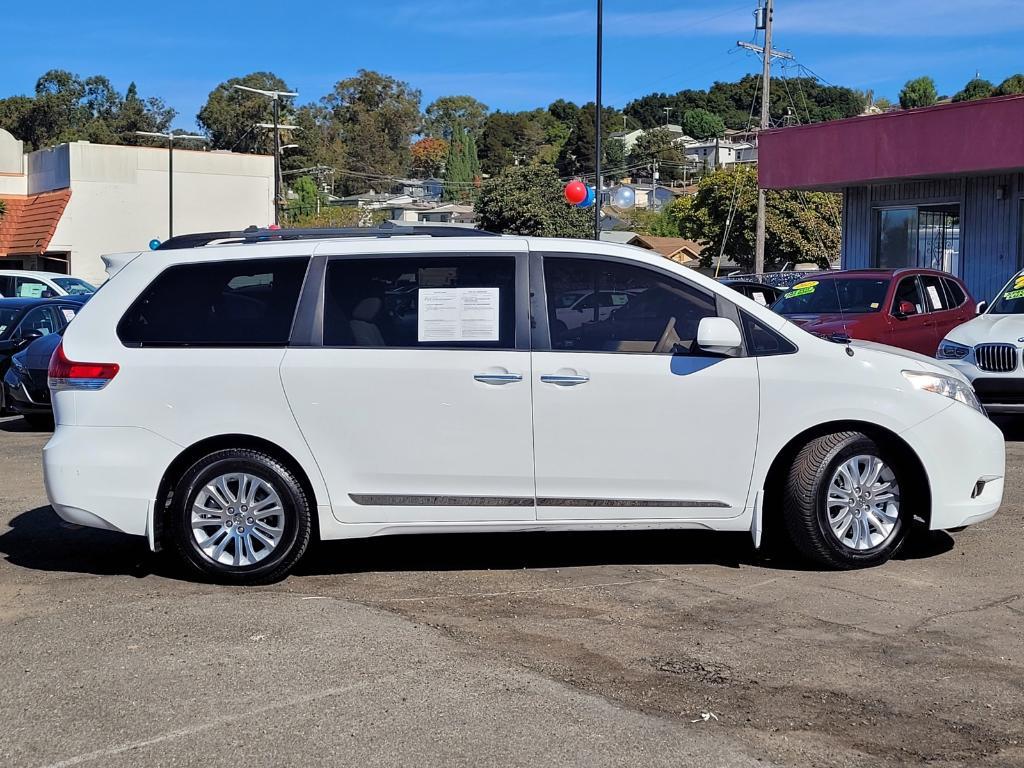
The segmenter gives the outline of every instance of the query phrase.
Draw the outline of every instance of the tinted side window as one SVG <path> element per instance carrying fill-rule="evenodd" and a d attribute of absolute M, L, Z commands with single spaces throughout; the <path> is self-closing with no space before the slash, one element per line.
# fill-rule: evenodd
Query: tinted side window
<path fill-rule="evenodd" d="M 695 339 L 699 320 L 717 315 L 714 297 L 686 284 L 682 281 L 645 268 L 596 259 L 550 258 L 545 258 L 544 271 L 552 349 L 605 352 L 649 352 L 669 353 L 675 349 L 690 350 Z M 581 291 L 594 293 L 609 292 L 622 302 L 618 305 L 594 303 L 589 311 L 569 313 L 562 310 L 562 295 Z"/>
<path fill-rule="evenodd" d="M 792 343 L 771 329 L 763 325 L 751 316 L 745 313 L 741 313 L 749 355 L 754 356 L 765 356 L 796 353 L 797 349 Z"/>
<path fill-rule="evenodd" d="M 930 275 L 921 275 L 921 283 L 926 307 L 929 312 L 934 312 L 943 311 L 949 309 L 948 300 L 944 292 L 941 278 Z"/>
<path fill-rule="evenodd" d="M 918 288 L 917 278 L 914 276 L 903 278 L 898 285 L 894 299 L 893 310 L 897 310 L 902 302 L 906 301 L 913 305 L 916 311 L 907 314 L 919 314 L 924 312 L 924 308 Z"/>
<path fill-rule="evenodd" d="M 55 314 L 54 308 L 46 306 L 47 307 L 39 307 L 30 311 L 22 321 L 18 329 L 18 335 L 23 337 L 30 332 L 35 331 L 40 332 L 44 336 L 59 330 L 62 326 Z"/>
<path fill-rule="evenodd" d="M 943 281 L 946 287 L 950 302 L 950 307 L 960 307 L 966 300 L 966 296 L 963 290 L 957 282 L 952 280 L 944 279 Z"/>
<path fill-rule="evenodd" d="M 327 266 L 323 337 L 325 346 L 515 349 L 515 257 L 438 256 L 332 260 Z"/>
<path fill-rule="evenodd" d="M 118 336 L 124 344 L 146 346 L 287 346 L 299 294 L 309 259 L 300 258 L 257 259 L 175 265 L 162 272 L 138 298 L 118 324 Z"/>

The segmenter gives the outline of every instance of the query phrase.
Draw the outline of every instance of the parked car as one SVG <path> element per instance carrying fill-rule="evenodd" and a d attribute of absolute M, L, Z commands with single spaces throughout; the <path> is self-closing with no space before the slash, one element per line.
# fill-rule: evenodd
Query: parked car
<path fill-rule="evenodd" d="M 785 290 L 765 283 L 753 280 L 740 280 L 725 278 L 718 281 L 764 306 L 770 306 L 784 294 Z"/>
<path fill-rule="evenodd" d="M 54 350 L 62 338 L 63 329 L 37 339 L 21 351 L 11 357 L 9 366 L 3 378 L 4 400 L 9 410 L 22 416 L 32 426 L 38 428 L 52 427 L 53 419 L 47 376 L 50 359 Z"/>
<path fill-rule="evenodd" d="M 206 246 L 198 235 L 123 263 L 69 328 L 54 353 L 48 374 L 57 428 L 43 451 L 44 481 L 52 506 L 64 520 L 147 537 L 152 549 L 168 548 L 206 579 L 256 584 L 284 577 L 314 537 L 334 539 L 408 533 L 683 528 L 750 532 L 757 545 L 766 526 L 777 526 L 806 557 L 827 568 L 853 568 L 882 564 L 901 546 L 916 516 L 930 529 L 954 529 L 994 515 L 1003 493 L 1004 439 L 979 406 L 967 379 L 934 360 L 866 343 L 837 344 L 815 337 L 732 289 L 662 257 L 629 247 L 583 240 L 526 238 L 421 226 L 404 230 L 308 231 L 240 232 Z M 552 333 L 562 295 L 588 289 L 632 294 L 626 306 L 562 335 Z M 416 323 L 395 323 L 385 307 L 389 290 L 416 281 Z"/>
<path fill-rule="evenodd" d="M 948 332 L 938 348 L 936 357 L 955 368 L 971 381 L 977 394 L 987 411 L 995 413 L 1024 413 L 1024 371 L 1022 367 L 1024 344 L 1024 270 L 1012 276 L 987 309 L 981 301 L 982 313 Z"/>
<path fill-rule="evenodd" d="M 77 313 L 88 297 L 65 296 L 57 299 L 0 298 L 0 379 L 6 373 L 13 355 L 22 350 L 37 339 L 62 330 Z M 0 415 L 7 412 L 6 388 L 0 384 Z"/>
<path fill-rule="evenodd" d="M 902 348 L 933 357 L 939 343 L 951 329 L 976 316 L 976 306 L 965 285 L 957 278 L 947 273 L 929 269 L 910 268 L 891 270 L 867 269 L 820 274 L 792 285 L 771 308 L 809 332 L 824 337 L 863 339 Z"/>
<path fill-rule="evenodd" d="M 48 298 L 71 295 L 71 296 L 90 295 L 96 291 L 95 287 L 82 279 L 58 273 L 41 272 L 18 270 L 0 270 L 0 297 L 13 298 Z"/>
<path fill-rule="evenodd" d="M 561 295 L 559 299 L 559 305 L 555 308 L 557 322 L 561 322 L 567 330 L 578 328 L 585 322 L 593 322 L 595 317 L 599 320 L 607 319 L 617 309 L 626 305 L 630 298 L 631 294 L 628 290 L 612 291 L 574 290 Z"/>

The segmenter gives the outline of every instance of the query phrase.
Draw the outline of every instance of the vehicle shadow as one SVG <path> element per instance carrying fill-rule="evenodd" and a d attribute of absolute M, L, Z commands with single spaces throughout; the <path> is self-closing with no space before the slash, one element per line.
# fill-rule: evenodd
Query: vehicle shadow
<path fill-rule="evenodd" d="M 33 570 L 101 575 L 128 575 L 141 578 L 151 574 L 169 575 L 166 560 L 150 552 L 144 538 L 108 531 L 71 525 L 63 522 L 49 506 L 41 506 L 18 515 L 9 522 L 10 530 L 0 535 L 0 552 L 10 564 Z"/>
<path fill-rule="evenodd" d="M 0 431 L 10 433 L 26 433 L 51 432 L 53 429 L 45 429 L 34 427 L 27 422 L 23 417 L 18 416 L 13 418 L 5 417 L 0 420 Z"/>
<path fill-rule="evenodd" d="M 393 536 L 316 543 L 295 569 L 295 576 L 408 571 L 510 570 L 625 565 L 712 565 L 726 568 L 761 567 L 776 570 L 809 571 L 818 570 L 779 546 L 755 550 L 749 534 L 683 530 L 642 531 L 441 534 Z M 10 522 L 10 530 L 0 535 L 0 553 L 12 565 L 33 570 L 101 575 L 124 575 L 141 578 L 151 575 L 178 580 L 198 581 L 166 553 L 151 553 L 144 538 L 64 523 L 49 506 L 42 506 L 20 514 Z M 928 558 L 950 551 L 955 543 L 946 532 L 930 532 L 919 526 L 895 558 L 902 560 Z"/>
<path fill-rule="evenodd" d="M 1007 442 L 1017 442 L 1024 441 L 1024 417 L 1018 415 L 1006 414 L 993 414 L 991 418 L 994 424 L 1002 431 Z"/>

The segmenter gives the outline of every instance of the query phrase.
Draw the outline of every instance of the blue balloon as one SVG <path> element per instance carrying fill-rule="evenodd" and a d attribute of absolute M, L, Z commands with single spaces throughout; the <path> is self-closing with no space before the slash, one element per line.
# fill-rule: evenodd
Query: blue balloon
<path fill-rule="evenodd" d="M 616 189 L 612 196 L 612 203 L 615 207 L 627 209 L 633 207 L 635 203 L 635 191 L 632 187 L 623 185 Z"/>
<path fill-rule="evenodd" d="M 161 240 L 155 238 L 149 241 L 149 246 L 150 250 L 154 250 L 158 249 L 161 244 Z"/>
<path fill-rule="evenodd" d="M 595 188 L 588 186 L 586 189 L 586 196 L 576 207 L 585 209 L 594 205 L 596 198 Z"/>

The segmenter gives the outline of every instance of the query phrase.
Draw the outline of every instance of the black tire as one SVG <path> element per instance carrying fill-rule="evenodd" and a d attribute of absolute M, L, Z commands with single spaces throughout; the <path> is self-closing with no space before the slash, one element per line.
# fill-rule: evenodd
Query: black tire
<path fill-rule="evenodd" d="M 262 452 L 246 449 L 219 450 L 199 460 L 186 471 L 173 490 L 167 513 L 167 535 L 179 557 L 192 570 L 213 581 L 238 585 L 252 585 L 272 583 L 285 577 L 305 552 L 311 535 L 311 502 L 293 472 L 275 458 Z M 270 518 L 275 528 L 279 525 L 282 531 L 276 545 L 257 562 L 236 565 L 215 560 L 203 550 L 193 533 L 192 508 L 208 484 L 220 477 L 242 472 L 267 483 L 280 498 L 280 517 Z M 260 554 L 252 544 L 240 544 L 232 526 L 225 523 L 226 537 L 234 537 L 220 555 L 230 557 L 241 548 L 243 555 L 239 560 Z M 200 532 L 211 536 L 220 530 L 218 522 Z M 246 517 L 232 506 L 232 514 L 238 514 L 237 521 L 244 526 Z M 254 534 L 245 540 L 264 547 Z"/>
<path fill-rule="evenodd" d="M 798 552 L 808 560 L 831 569 L 844 570 L 876 566 L 888 561 L 904 542 L 913 516 L 912 505 L 916 502 L 911 474 L 899 459 L 862 433 L 850 431 L 825 435 L 809 442 L 796 456 L 789 471 L 784 490 L 783 514 L 788 535 Z M 876 545 L 859 549 L 843 542 L 830 526 L 827 500 L 831 481 L 840 466 L 857 456 L 868 456 L 880 458 L 893 474 L 900 493 L 898 517 L 887 538 Z"/>

